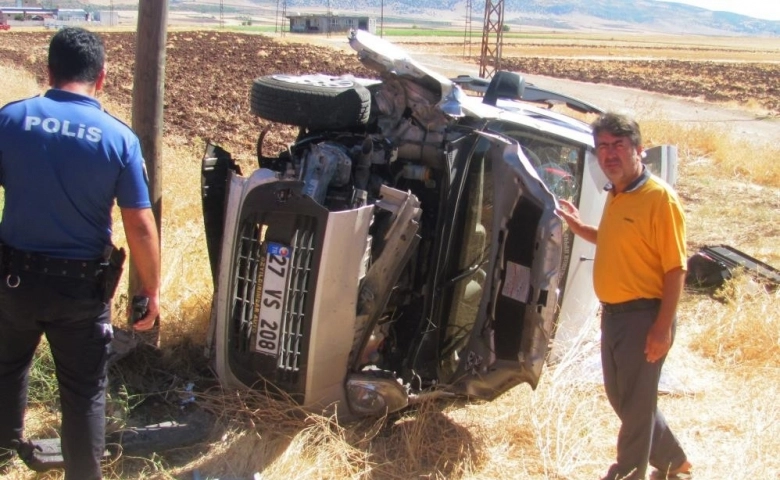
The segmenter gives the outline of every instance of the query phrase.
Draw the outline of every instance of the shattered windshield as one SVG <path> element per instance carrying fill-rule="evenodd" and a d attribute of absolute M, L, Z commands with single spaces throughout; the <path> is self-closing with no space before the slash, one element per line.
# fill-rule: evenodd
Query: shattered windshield
<path fill-rule="evenodd" d="M 578 206 L 580 189 L 582 182 L 584 169 L 585 147 L 577 143 L 543 134 L 537 131 L 525 130 L 518 125 L 502 121 L 491 123 L 488 128 L 493 131 L 500 133 L 518 142 L 523 152 L 549 190 L 558 198 L 570 201 Z"/>

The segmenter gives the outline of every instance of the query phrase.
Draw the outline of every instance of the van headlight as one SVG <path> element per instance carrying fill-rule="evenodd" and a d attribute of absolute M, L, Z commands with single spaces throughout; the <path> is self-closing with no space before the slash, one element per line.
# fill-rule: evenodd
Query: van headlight
<path fill-rule="evenodd" d="M 409 401 L 406 389 L 394 378 L 384 378 L 363 374 L 353 374 L 348 377 L 346 385 L 348 403 L 352 412 L 358 415 L 371 416 L 378 416 L 397 411 L 407 406 Z"/>

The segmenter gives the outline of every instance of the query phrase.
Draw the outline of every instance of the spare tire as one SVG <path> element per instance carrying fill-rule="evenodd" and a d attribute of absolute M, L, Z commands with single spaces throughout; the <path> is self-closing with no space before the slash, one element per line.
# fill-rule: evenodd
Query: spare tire
<path fill-rule="evenodd" d="M 271 121 L 293 125 L 313 130 L 336 129 L 365 125 L 369 119 L 371 97 L 368 89 L 349 77 L 335 77 L 324 75 L 305 75 L 301 76 L 283 75 L 262 76 L 254 80 L 251 91 L 251 111 L 260 117 Z"/>

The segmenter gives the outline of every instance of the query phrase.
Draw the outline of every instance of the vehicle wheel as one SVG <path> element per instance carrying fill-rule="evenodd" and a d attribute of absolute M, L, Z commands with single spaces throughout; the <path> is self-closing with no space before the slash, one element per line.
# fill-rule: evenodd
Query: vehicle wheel
<path fill-rule="evenodd" d="M 253 83 L 251 93 L 251 111 L 260 117 L 271 121 L 293 125 L 314 130 L 346 128 L 366 124 L 369 118 L 371 97 L 368 89 L 347 77 L 335 77 L 324 75 L 305 75 L 301 76 L 283 75 L 271 75 L 257 78 Z"/>

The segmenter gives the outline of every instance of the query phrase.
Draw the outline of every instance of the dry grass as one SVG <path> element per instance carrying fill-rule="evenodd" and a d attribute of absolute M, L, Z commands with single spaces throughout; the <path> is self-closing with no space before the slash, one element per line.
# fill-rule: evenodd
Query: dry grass
<path fill-rule="evenodd" d="M 639 116 L 646 119 L 641 122 L 646 143 L 650 145 L 668 143 L 678 144 L 683 150 L 681 154 L 690 157 L 694 164 L 705 162 L 719 170 L 713 178 L 731 180 L 767 186 L 780 186 L 780 167 L 776 160 L 780 155 L 780 147 L 775 143 L 763 143 L 740 137 L 736 138 L 730 134 L 726 128 L 713 126 L 689 126 L 676 124 L 664 119 L 661 113 L 650 110 Z"/>
<path fill-rule="evenodd" d="M 197 403 L 218 418 L 208 443 L 143 459 L 122 457 L 106 469 L 108 479 L 160 479 L 191 478 L 194 470 L 209 478 L 249 478 L 258 471 L 264 479 L 360 478 L 383 479 L 433 478 L 486 479 L 570 479 L 597 478 L 612 461 L 618 423 L 601 390 L 599 373 L 585 368 L 597 351 L 595 322 L 579 348 L 557 366 L 548 369 L 536 392 L 521 385 L 489 404 L 425 404 L 388 424 L 376 420 L 341 426 L 334 419 L 307 414 L 288 404 L 256 395 L 212 389 L 197 395 Z M 668 361 L 667 373 L 683 393 L 664 395 L 659 402 L 695 466 L 698 479 L 780 478 L 780 405 L 776 400 L 780 383 L 780 311 L 777 292 L 768 293 L 745 276 L 738 276 L 717 298 L 688 292 L 682 300 L 677 342 Z M 680 190 L 689 219 L 690 249 L 715 242 L 733 245 L 771 264 L 780 264 L 780 249 L 776 244 L 780 220 L 780 166 L 774 161 L 780 152 L 772 146 L 756 148 L 713 128 L 688 128 L 665 121 L 651 106 L 641 116 L 648 145 L 672 142 L 680 145 Z M 163 345 L 170 346 L 187 337 L 198 343 L 204 339 L 212 288 L 202 226 L 199 161 L 204 143 L 200 139 L 166 138 L 164 155 L 163 228 Z M 26 72 L 0 67 L 0 103 L 42 91 Z M 46 409 L 36 409 L 28 414 L 27 432 L 31 437 L 53 435 L 57 419 Z M 36 476 L 17 464 L 5 479 L 62 479 L 59 471 Z M 106 101 L 112 111 L 127 120 L 127 107 Z M 123 237 L 120 222 L 114 238 L 121 243 Z M 118 313 L 127 296 L 117 299 Z"/>
<path fill-rule="evenodd" d="M 716 297 L 720 302 L 709 302 L 700 304 L 700 313 L 712 321 L 713 327 L 695 333 L 703 340 L 692 348 L 703 356 L 717 361 L 727 367 L 745 369 L 746 373 L 772 366 L 780 366 L 780 291 L 769 292 L 754 280 L 743 274 L 728 284 Z"/>
<path fill-rule="evenodd" d="M 3 80 L 2 84 L 3 88 L 0 92 L 0 106 L 11 101 L 32 96 L 41 92 L 41 87 L 38 86 L 34 75 L 26 71 L 10 67 L 4 65 L 0 65 L 0 76 Z"/>

